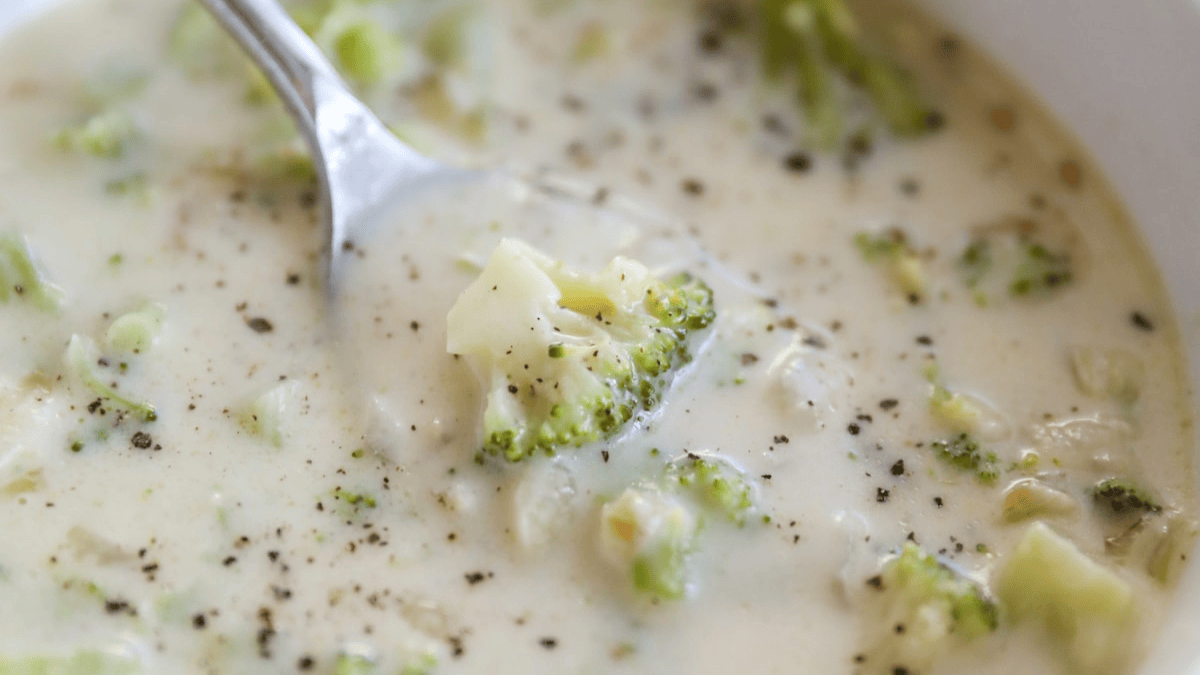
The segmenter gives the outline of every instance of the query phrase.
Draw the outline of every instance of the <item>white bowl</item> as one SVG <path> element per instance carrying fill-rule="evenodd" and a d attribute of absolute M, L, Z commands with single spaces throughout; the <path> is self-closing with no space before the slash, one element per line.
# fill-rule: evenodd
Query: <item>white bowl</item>
<path fill-rule="evenodd" d="M 1161 270 L 1178 317 L 1189 364 L 1193 392 L 1200 383 L 1200 0 L 1000 0 L 915 0 L 944 18 L 949 26 L 990 53 L 1041 98 L 1089 150 L 1137 222 Z M 1174 612 L 1158 646 L 1143 670 L 1144 675 L 1200 675 L 1200 564 L 1193 564 L 1184 578 Z M 28 16 L 64 0 L 0 0 L 0 35 Z"/>

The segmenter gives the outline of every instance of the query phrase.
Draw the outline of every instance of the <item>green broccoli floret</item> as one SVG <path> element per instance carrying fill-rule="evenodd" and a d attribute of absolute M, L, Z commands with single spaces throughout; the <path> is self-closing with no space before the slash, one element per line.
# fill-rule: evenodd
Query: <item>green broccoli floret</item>
<path fill-rule="evenodd" d="M 690 453 L 683 459 L 672 464 L 668 469 L 668 479 L 696 496 L 702 504 L 741 526 L 756 509 L 755 488 L 737 469 L 720 460 L 704 458 Z"/>
<path fill-rule="evenodd" d="M 677 600 L 687 596 L 689 584 L 688 563 L 697 532 L 697 521 L 693 514 L 676 498 L 652 488 L 628 488 L 617 499 L 604 505 L 601 510 L 601 548 L 606 558 L 614 565 L 628 570 L 635 588 L 655 599 Z"/>
<path fill-rule="evenodd" d="M 795 75 L 799 99 L 810 127 L 810 135 L 819 146 L 831 147 L 841 139 L 844 123 L 849 116 L 848 101 L 842 90 L 849 86 L 861 87 L 869 94 L 876 110 L 895 134 L 914 137 L 936 127 L 938 118 L 921 101 L 913 81 L 896 65 L 864 48 L 857 23 L 843 0 L 758 0 L 761 28 L 761 48 L 764 70 L 768 78 L 778 80 L 790 73 Z M 841 72 L 841 83 L 834 78 L 834 71 Z"/>
<path fill-rule="evenodd" d="M 657 281 L 641 263 L 619 257 L 597 274 L 580 274 L 519 240 L 503 239 L 476 281 L 463 292 L 447 317 L 447 351 L 472 357 L 487 385 L 481 453 L 518 461 L 536 454 L 553 455 L 561 447 L 576 447 L 616 435 L 639 414 L 654 410 L 681 367 L 692 359 L 692 337 L 714 320 L 712 291 L 690 275 L 680 275 L 668 282 Z"/>
<path fill-rule="evenodd" d="M 62 302 L 62 295 L 59 289 L 44 278 L 24 238 L 17 234 L 0 234 L 0 303 L 4 303 L 15 297 L 29 301 L 39 309 L 46 311 L 56 310 Z"/>
<path fill-rule="evenodd" d="M 1024 245 L 1025 258 L 1019 263 L 1009 288 L 1010 295 L 1022 296 L 1034 293 L 1050 291 L 1071 281 L 1072 277 L 1069 257 L 1065 254 L 1053 253 L 1040 244 L 1027 241 Z"/>
<path fill-rule="evenodd" d="M 964 283 L 974 294 L 976 304 L 987 305 L 988 292 L 1000 294 L 1006 291 L 1012 297 L 1028 297 L 1047 294 L 1061 288 L 1072 280 L 1073 272 L 1070 256 L 1066 253 L 1056 253 L 1031 237 L 1031 225 L 1021 221 L 1014 228 L 1001 228 L 977 236 L 965 247 L 957 261 Z M 995 280 L 993 270 L 1001 276 Z M 996 285 L 1007 282 L 1007 288 Z"/>
<path fill-rule="evenodd" d="M 1088 490 L 1095 503 L 1112 513 L 1121 515 L 1142 512 L 1158 513 L 1162 511 L 1162 507 L 1148 492 L 1126 479 L 1110 478 L 1099 482 Z"/>
<path fill-rule="evenodd" d="M 970 435 L 965 432 L 949 440 L 930 442 L 930 447 L 934 450 L 940 460 L 962 470 L 974 473 L 979 480 L 986 484 L 992 484 L 999 478 L 999 470 L 997 466 L 997 458 L 994 453 L 982 451 L 978 442 Z"/>
<path fill-rule="evenodd" d="M 886 563 L 879 575 L 868 580 L 868 585 L 877 590 L 882 605 L 873 624 L 878 628 L 865 661 L 886 672 L 922 672 L 957 641 L 965 642 L 987 635 L 998 627 L 998 608 L 979 586 L 955 572 L 913 543 L 906 543 L 899 555 Z"/>
<path fill-rule="evenodd" d="M 79 125 L 60 130 L 54 138 L 55 143 L 62 149 L 85 152 L 94 156 L 109 159 L 117 159 L 124 155 L 128 148 L 140 135 L 140 131 L 133 117 L 128 113 L 122 110 L 113 109 L 102 112 L 89 118 Z"/>
<path fill-rule="evenodd" d="M 909 244 L 905 232 L 898 229 L 892 229 L 881 233 L 860 232 L 854 236 L 854 242 L 866 261 L 870 263 L 883 265 L 894 283 L 914 305 L 919 303 L 926 293 L 927 283 L 924 264 L 919 255 Z"/>

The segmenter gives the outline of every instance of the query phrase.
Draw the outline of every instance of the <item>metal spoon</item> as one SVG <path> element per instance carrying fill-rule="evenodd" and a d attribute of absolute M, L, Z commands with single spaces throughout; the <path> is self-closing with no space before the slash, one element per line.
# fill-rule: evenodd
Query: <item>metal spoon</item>
<path fill-rule="evenodd" d="M 352 92 L 320 50 L 275 0 L 200 0 L 240 44 L 273 84 L 310 148 L 321 189 L 323 216 L 328 235 L 323 264 L 327 289 L 333 293 L 341 258 L 357 233 L 399 195 L 420 185 L 467 179 L 480 173 L 448 166 L 424 156 L 401 142 Z"/>

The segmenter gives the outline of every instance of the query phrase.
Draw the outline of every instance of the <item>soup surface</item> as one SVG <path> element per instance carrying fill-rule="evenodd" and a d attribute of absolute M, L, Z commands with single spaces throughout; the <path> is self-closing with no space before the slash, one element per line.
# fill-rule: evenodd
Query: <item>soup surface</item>
<path fill-rule="evenodd" d="M 904 64 L 933 108 L 918 138 L 894 138 L 849 79 L 831 85 L 849 104 L 831 143 L 803 121 L 791 85 L 763 78 L 754 3 L 533 0 L 299 4 L 295 14 L 399 135 L 425 153 L 462 166 L 501 167 L 523 179 L 498 178 L 487 193 L 442 187 L 352 244 L 338 293 L 328 295 L 320 275 L 321 229 L 313 169 L 274 94 L 198 8 L 147 0 L 86 0 L 52 11 L 4 37 L 0 53 L 0 519 L 0 672 L 315 673 L 888 673 L 1129 673 L 1151 645 L 1197 529 L 1190 408 L 1173 320 L 1156 276 L 1120 206 L 1068 136 L 988 63 L 921 15 L 887 2 L 860 8 L 864 41 Z M 503 343 L 526 316 L 592 315 L 546 292 L 474 303 L 507 262 L 540 260 L 528 245 L 592 283 L 615 256 L 634 258 L 664 281 L 686 271 L 712 289 L 713 319 L 691 332 L 661 399 L 600 440 L 509 459 L 487 451 L 484 408 L 522 399 L 513 378 L 491 372 L 483 348 L 561 353 L 561 342 Z M 571 199 L 541 188 L 566 175 Z M 603 309 L 586 330 L 607 335 Z"/>

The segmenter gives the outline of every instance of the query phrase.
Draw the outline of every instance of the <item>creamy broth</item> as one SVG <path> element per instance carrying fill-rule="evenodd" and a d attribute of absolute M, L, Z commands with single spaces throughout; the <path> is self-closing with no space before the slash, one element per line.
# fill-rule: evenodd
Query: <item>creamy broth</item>
<path fill-rule="evenodd" d="M 0 308 L 0 503 L 7 543 L 0 545 L 0 653 L 14 659 L 101 649 L 132 658 L 146 672 L 647 672 L 895 672 L 903 664 L 867 659 L 878 625 L 870 578 L 909 540 L 992 592 L 1031 521 L 1005 523 L 1006 489 L 1034 481 L 1061 500 L 1044 521 L 1136 593 L 1137 619 L 1127 654 L 1090 672 L 1129 672 L 1154 641 L 1178 562 L 1155 578 L 1146 568 L 1160 530 L 1195 534 L 1190 415 L 1174 323 L 1153 269 L 1116 200 L 1067 135 L 980 57 L 909 10 L 885 3 L 862 17 L 879 41 L 913 69 L 947 124 L 922 140 L 894 140 L 878 132 L 852 157 L 807 148 L 796 110 L 761 85 L 751 39 L 713 31 L 707 14 L 668 3 L 493 0 L 475 7 L 463 64 L 444 78 L 456 111 L 433 118 L 420 40 L 439 7 L 404 8 L 386 21 L 403 36 L 393 74 L 365 94 L 420 150 L 462 165 L 557 171 L 614 196 L 599 221 L 542 205 L 539 194 L 498 206 L 440 192 L 355 245 L 342 290 L 330 301 L 322 291 L 314 185 L 277 168 L 290 135 L 277 104 L 249 104 L 242 71 L 197 74 L 165 53 L 179 6 L 139 0 L 91 0 L 47 13 L 0 45 L 0 224 L 22 235 L 64 300 L 49 313 L 18 293 Z M 515 463 L 478 456 L 485 385 L 468 360 L 447 353 L 446 315 L 502 237 L 518 237 L 571 266 L 596 271 L 617 254 L 634 256 L 662 275 L 688 269 L 712 286 L 717 317 L 660 407 L 609 440 Z M 728 461 L 752 487 L 754 517 L 740 526 L 708 513 L 696 537 L 684 599 L 649 599 L 602 551 L 601 512 L 629 486 L 663 483 L 663 468 L 691 453 Z M 1002 605 L 999 629 L 910 672 L 1072 672 L 1064 641 L 1036 621 L 1015 622 Z M 994 242 L 1001 275 L 1006 237 L 1029 233 L 1050 252 L 1068 252 L 1071 279 L 1040 294 L 965 282 L 959 254 L 979 236 Z M 55 133 L 112 106 L 129 111 L 139 132 L 118 159 L 54 147 Z M 978 414 L 969 431 L 996 460 L 991 482 L 940 460 L 935 444 L 960 433 L 930 400 L 961 395 Z M 901 227 L 925 280 L 918 296 L 854 242 Z M 130 398 L 154 403 L 156 420 L 144 422 L 86 384 L 63 353 L 91 338 L 105 354 L 96 376 Z M 1114 475 L 1149 488 L 1162 511 L 1134 518 L 1104 514 L 1087 490 Z M 153 302 L 165 316 L 153 346 L 123 353 L 105 340 L 114 321 Z M 598 29 L 607 48 L 580 60 L 580 44 Z M 346 671 L 348 654 L 376 662 L 375 670 Z M 622 211 L 619 199 L 646 206 L 650 213 Z"/>

